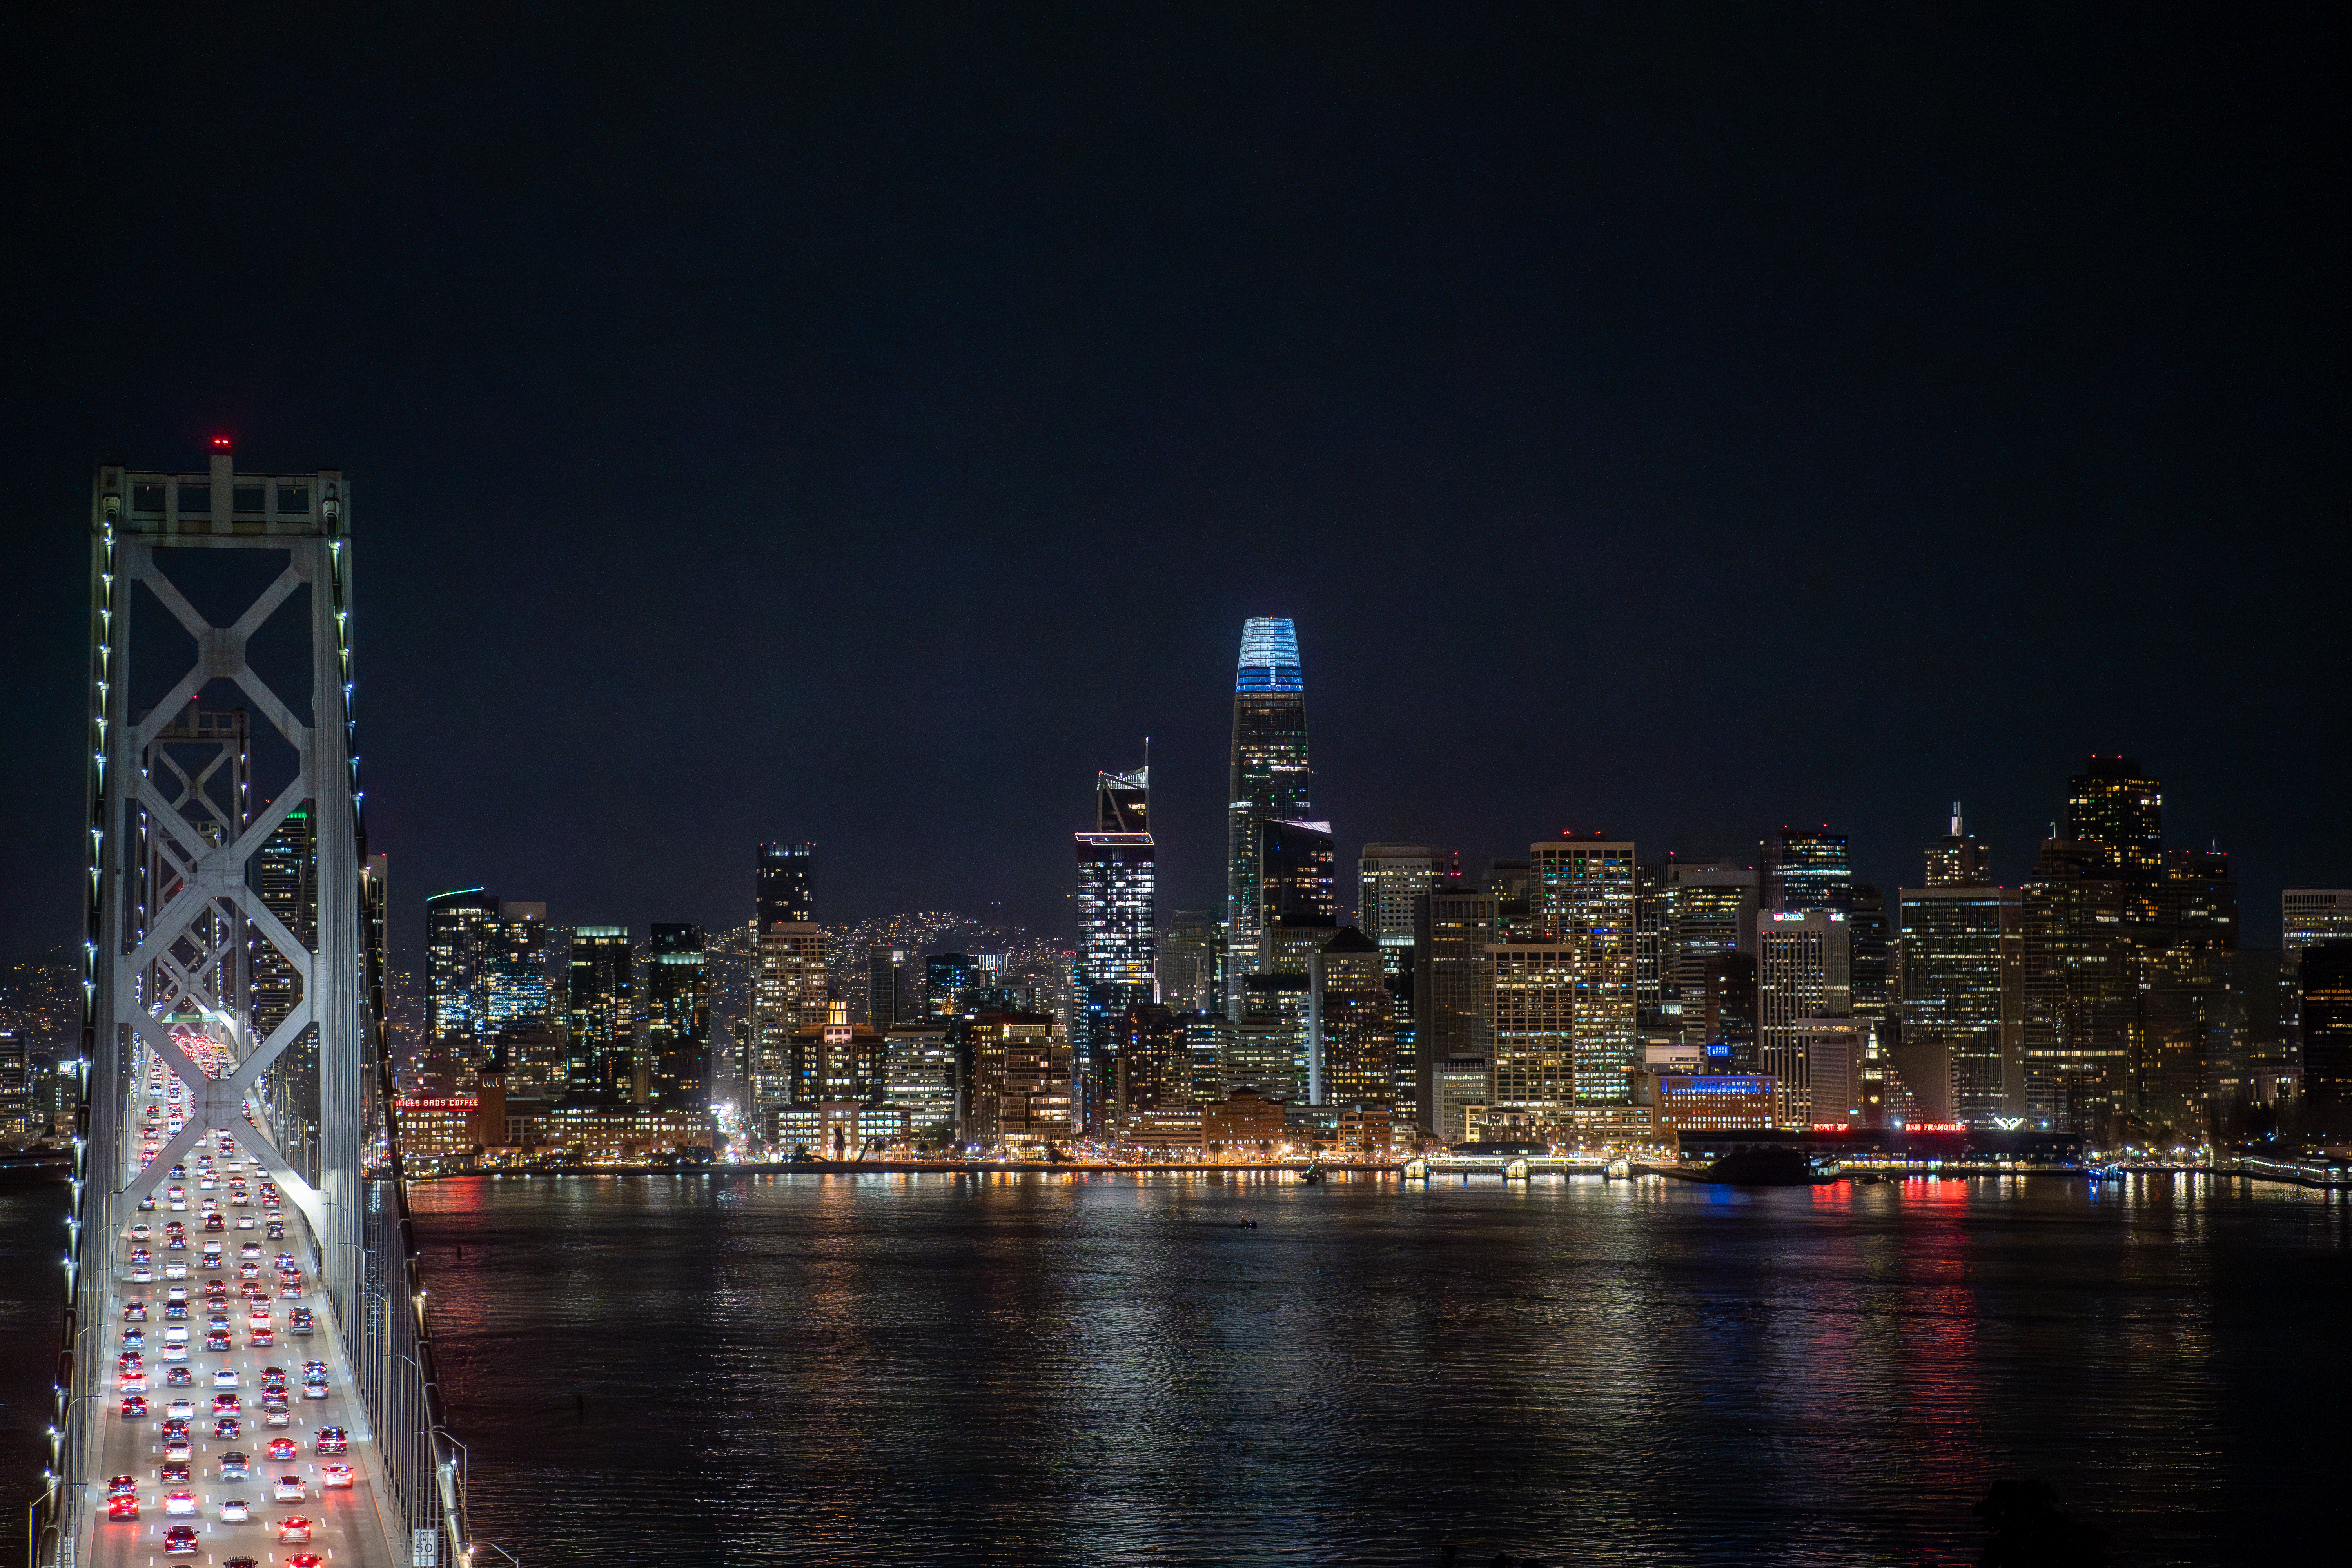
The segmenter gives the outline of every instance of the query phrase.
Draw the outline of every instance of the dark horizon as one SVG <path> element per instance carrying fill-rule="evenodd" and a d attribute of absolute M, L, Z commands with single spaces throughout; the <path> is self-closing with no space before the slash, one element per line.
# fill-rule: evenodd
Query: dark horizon
<path fill-rule="evenodd" d="M 571 923 L 741 921 L 758 840 L 816 840 L 820 921 L 941 907 L 1068 935 L 1071 833 L 1088 825 L 1095 769 L 1131 766 L 1150 734 L 1164 910 L 1218 906 L 1233 651 L 1246 616 L 1297 619 L 1318 787 L 1340 844 L 1423 840 L 1475 868 L 1570 826 L 1741 863 L 1784 821 L 1847 833 L 1861 881 L 1909 884 L 1955 797 L 2013 886 L 2088 754 L 2124 752 L 2165 783 L 2167 843 L 2231 851 L 2250 946 L 2275 942 L 2282 886 L 2352 884 L 2352 820 L 2331 805 L 2352 759 L 2343 687 L 2345 139 L 2327 47 L 2293 14 L 2171 20 L 1809 13 L 1691 18 L 1370 8 L 975 14 L 914 8 L 753 21 L 306 18 L 298 28 L 175 17 L 122 37 L 94 18 L 52 17 L 18 61 L 10 269 L 16 316 L 18 761 L 4 788 L 18 881 L 0 921 L 5 957 L 77 938 L 87 494 L 100 462 L 191 470 L 222 430 L 248 472 L 341 467 L 354 486 L 361 742 L 404 946 L 429 893 L 478 883 Z M 214 82 L 201 134 L 163 90 L 82 99 L 93 58 L 125 83 Z"/>

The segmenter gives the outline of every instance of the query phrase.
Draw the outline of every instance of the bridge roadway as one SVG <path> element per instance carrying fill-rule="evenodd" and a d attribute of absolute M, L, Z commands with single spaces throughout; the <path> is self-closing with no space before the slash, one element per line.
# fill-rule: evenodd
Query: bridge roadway
<path fill-rule="evenodd" d="M 278 1292 L 274 1257 L 283 1250 L 307 1261 L 319 1254 L 298 1207 L 262 1203 L 263 1171 L 240 1146 L 241 1171 L 231 1171 L 210 1139 L 204 1150 L 220 1166 L 217 1188 L 202 1191 L 194 1152 L 177 1205 L 159 1187 L 153 1211 L 130 1214 L 115 1247 L 101 1365 L 112 1373 L 128 1328 L 144 1331 L 149 1415 L 123 1416 L 119 1376 L 99 1396 L 103 1462 L 88 1483 L 88 1515 L 97 1520 L 81 1561 L 111 1568 L 190 1562 L 215 1568 L 243 1557 L 269 1568 L 285 1568 L 297 1553 L 310 1552 L 332 1568 L 394 1568 L 393 1514 L 377 1507 L 381 1468 L 326 1294 L 306 1266 L 299 1298 Z M 173 1397 L 191 1403 L 189 1481 L 198 1510 L 194 1516 L 165 1516 L 162 1465 L 160 1432 Z M 251 1349 L 247 1303 L 238 1297 L 238 1247 L 250 1240 L 262 1246 L 261 1283 L 270 1287 L 275 1343 L 268 1350 Z M 163 1352 L 166 1293 L 179 1282 L 189 1286 L 189 1356 L 193 1386 L 169 1389 Z M 215 1279 L 228 1287 L 234 1351 L 225 1355 L 203 1351 L 205 1283 Z M 354 1472 L 351 1489 L 322 1489 L 316 1432 L 338 1426 L 350 1436 L 343 1460 Z M 263 1369 L 273 1365 L 289 1373 L 289 1426 L 265 1426 L 260 1401 Z M 135 1522 L 107 1520 L 104 1491 L 110 1478 L 128 1475 L 137 1482 L 141 1518 Z M 203 1265 L 202 1201 L 217 1199 L 226 1222 L 222 1268 Z M 152 1228 L 152 1283 L 132 1282 L 131 1226 L 143 1222 Z M 233 1391 L 242 1403 L 240 1436 L 235 1440 L 215 1437 L 214 1396 Z M 323 1401 L 301 1397 L 301 1365 L 310 1359 L 327 1363 L 329 1394 Z M 165 1555 L 165 1531 L 184 1522 L 198 1531 L 195 1553 Z M 224 1482 L 219 1476 L 220 1457 L 233 1450 L 249 1456 L 250 1482 Z M 314 1525 L 308 1544 L 280 1542 L 278 1523 L 291 1515 L 308 1518 Z M 278 1479 L 299 1475 L 305 1492 L 300 1503 L 272 1501 Z M 272 1463 L 264 1458 L 269 1441 L 283 1436 L 299 1445 L 298 1459 Z M 189 1226 L 187 1251 L 166 1250 L 163 1226 L 175 1218 Z M 242 1208 L 230 1202 L 228 1176 L 247 1175 L 255 1202 Z M 307 1336 L 288 1331 L 291 1308 L 310 1309 L 316 1326 Z M 233 1498 L 249 1503 L 249 1521 L 225 1521 L 220 1505 Z M 145 1323 L 128 1323 L 122 1310 L 133 1300 L 148 1303 Z M 187 1260 L 186 1281 L 164 1279 L 166 1263 Z M 284 1220 L 284 1240 L 267 1239 L 269 1217 Z M 235 1389 L 215 1385 L 215 1374 L 225 1367 L 235 1373 Z M 235 1229 L 239 1215 L 255 1215 L 255 1229 Z M 167 1103 L 178 1103 L 181 1091 L 173 1080 Z"/>

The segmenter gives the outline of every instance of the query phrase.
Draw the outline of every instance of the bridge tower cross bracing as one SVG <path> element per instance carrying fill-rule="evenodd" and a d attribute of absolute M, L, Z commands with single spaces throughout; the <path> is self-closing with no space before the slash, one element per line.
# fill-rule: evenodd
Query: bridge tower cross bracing
<path fill-rule="evenodd" d="M 83 1037 L 63 1337 L 48 1488 L 36 1511 L 34 1563 L 68 1568 L 90 1548 L 102 1397 L 111 1391 L 105 1349 L 122 1236 L 173 1166 L 225 1131 L 270 1174 L 319 1249 L 311 1260 L 351 1379 L 353 1423 L 376 1443 L 382 1530 L 402 1559 L 453 1561 L 466 1541 L 462 1451 L 445 1428 L 391 1117 L 394 1098 L 384 1027 L 380 873 L 372 889 L 353 718 L 351 494 L 342 474 L 240 475 L 220 441 L 204 475 L 99 469 L 91 514 L 91 643 Z M 214 626 L 170 577 L 159 551 L 276 552 L 285 564 L 229 626 Z M 309 645 L 307 715 L 287 701 L 247 658 L 254 638 L 299 596 Z M 187 1088 L 185 1125 L 142 1165 L 138 1062 L 151 1054 Z M 194 660 L 157 701 L 141 702 L 171 671 L 132 668 L 133 620 L 161 608 L 194 646 Z M 298 816 L 308 898 L 299 912 L 256 885 L 255 862 Z M 265 807 L 252 808 L 247 728 L 255 713 L 293 754 L 293 775 Z M 299 988 L 256 1039 L 253 974 L 257 956 Z M 207 709 L 205 694 L 226 684 L 243 706 Z M 209 1072 L 182 1047 L 203 1038 Z"/>

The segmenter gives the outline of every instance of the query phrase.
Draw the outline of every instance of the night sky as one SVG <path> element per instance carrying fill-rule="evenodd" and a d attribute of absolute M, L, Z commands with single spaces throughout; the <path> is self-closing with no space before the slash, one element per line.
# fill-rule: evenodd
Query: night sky
<path fill-rule="evenodd" d="M 2013 884 L 2089 752 L 2130 753 L 2166 783 L 2168 838 L 2236 855 L 2252 944 L 2274 941 L 2282 884 L 2352 884 L 2346 511 L 2346 59 L 2325 13 L 1877 6 L 856 5 L 724 21 L 677 7 L 201 8 L 11 40 L 5 53 L 9 639 L 16 677 L 0 959 L 78 935 L 88 488 L 99 462 L 194 470 L 217 430 L 251 470 L 343 468 L 355 488 L 361 734 L 373 831 L 410 942 L 427 893 L 481 882 L 570 922 L 747 919 L 755 839 L 818 840 L 820 919 L 951 906 L 1062 933 L 1094 769 L 1133 764 L 1150 734 L 1166 910 L 1219 898 L 1232 664 L 1245 616 L 1297 618 L 1322 814 L 1342 842 L 1426 839 L 1475 865 L 1572 826 L 1742 860 L 1782 821 L 1848 831 L 1864 879 L 1908 882 L 1956 795 Z"/>

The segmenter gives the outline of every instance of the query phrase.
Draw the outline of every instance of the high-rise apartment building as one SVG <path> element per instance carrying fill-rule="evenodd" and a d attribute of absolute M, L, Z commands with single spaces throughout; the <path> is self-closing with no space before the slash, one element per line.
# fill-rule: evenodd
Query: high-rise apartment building
<path fill-rule="evenodd" d="M 872 943 L 868 948 L 867 1020 L 876 1027 L 886 1031 L 903 1020 L 911 1021 L 915 1014 L 908 996 L 908 952 L 903 948 L 895 948 L 884 942 Z"/>
<path fill-rule="evenodd" d="M 907 1110 L 910 1126 L 919 1135 L 957 1126 L 961 1117 L 962 1082 L 958 1045 L 949 1026 L 925 1023 L 898 1023 L 884 1029 L 884 1104 Z"/>
<path fill-rule="evenodd" d="M 569 1085 L 572 1094 L 591 1097 L 605 1105 L 631 1104 L 636 1100 L 636 1000 L 634 954 L 628 928 L 622 926 L 579 926 L 572 931 L 567 985 Z"/>
<path fill-rule="evenodd" d="M 1762 1071 L 1773 1079 L 1780 1125 L 1802 1129 L 1813 1121 L 1810 1047 L 1822 1019 L 1852 1019 L 1850 931 L 1844 912 L 1825 909 L 1802 911 L 1769 910 L 1759 921 L 1756 955 L 1759 1052 Z"/>
<path fill-rule="evenodd" d="M 1112 1108 L 1104 1118 L 1109 1132 L 1122 1134 L 1129 1131 L 1129 1121 L 1151 1111 L 1194 1104 L 1193 1063 L 1182 1017 L 1162 1005 L 1145 1003 L 1130 1007 L 1119 1020 Z"/>
<path fill-rule="evenodd" d="M 1590 1107 L 1629 1104 L 1642 1058 L 1636 1023 L 1635 855 L 1633 842 L 1595 838 L 1538 843 L 1530 847 L 1538 933 L 1569 950 L 1573 974 L 1573 1069 L 1579 1104 Z"/>
<path fill-rule="evenodd" d="M 990 1012 L 971 1024 L 972 1057 L 968 1140 L 985 1147 L 1034 1147 L 1067 1139 L 1073 1134 L 1068 1046 L 1050 1017 L 1039 1014 Z"/>
<path fill-rule="evenodd" d="M 1411 965 L 1414 934 L 1415 900 L 1431 889 L 1440 877 L 1433 852 L 1425 845 L 1377 843 L 1365 845 L 1359 855 L 1357 929 L 1381 948 L 1388 973 L 1394 973 Z"/>
<path fill-rule="evenodd" d="M 1228 1062 L 1228 1080 L 1234 1087 L 1253 1087 L 1296 1103 L 1310 1100 L 1308 1049 L 1311 978 L 1304 970 L 1292 973 L 1255 973 L 1243 976 L 1241 1016 L 1235 1021 L 1234 1047 Z"/>
<path fill-rule="evenodd" d="M 1374 1105 L 1396 1111 L 1396 1036 L 1382 950 L 1358 928 L 1343 927 L 1313 953 L 1310 963 L 1309 1011 L 1309 1095 L 1314 1103 L 1343 1106 Z M 1408 1103 L 1402 1110 L 1410 1116 L 1415 1108 Z"/>
<path fill-rule="evenodd" d="M 698 924 L 656 922 L 652 927 L 645 979 L 646 1045 L 640 1074 L 646 1089 L 639 1101 L 656 1109 L 701 1110 L 709 1106 L 710 1014 L 706 932 Z"/>
<path fill-rule="evenodd" d="M 427 1037 L 433 1051 L 446 1060 L 469 1058 L 478 1054 L 488 1031 L 488 931 L 499 916 L 499 900 L 478 887 L 435 896 L 426 900 Z"/>
<path fill-rule="evenodd" d="M 1843 915 L 1852 910 L 1853 879 L 1846 836 L 1822 830 L 1801 830 L 1785 826 L 1759 843 L 1758 868 L 1763 912 L 1798 913 L 1829 910 Z"/>
<path fill-rule="evenodd" d="M 776 843 L 758 844 L 755 858 L 755 924 L 762 932 L 776 923 L 803 923 L 814 921 L 813 895 L 814 843 Z"/>
<path fill-rule="evenodd" d="M 1464 1140 L 1464 1107 L 1487 1101 L 1494 1040 L 1495 970 L 1492 951 L 1499 940 L 1495 896 L 1482 889 L 1463 889 L 1458 885 L 1433 889 L 1415 900 L 1416 1120 L 1422 1127 L 1450 1143 Z"/>
<path fill-rule="evenodd" d="M 1702 1044 L 1717 1037 L 1707 1035 L 1704 1022 L 1710 962 L 1727 953 L 1752 952 L 1758 911 L 1757 872 L 1751 868 L 1727 860 L 1685 862 L 1671 860 L 1654 869 L 1651 941 L 1657 946 L 1655 1014 L 1649 1026 L 1675 1036 L 1685 1044 Z"/>
<path fill-rule="evenodd" d="M 1155 1002 L 1154 967 L 1157 955 L 1155 845 L 1150 832 L 1107 826 L 1149 819 L 1148 768 L 1130 773 L 1097 773 L 1097 832 L 1076 834 L 1078 939 L 1071 1042 L 1077 1125 L 1089 1136 L 1103 1137 L 1118 1079 L 1117 1057 L 1124 1020 L 1130 1010 Z"/>
<path fill-rule="evenodd" d="M 1261 949 L 1265 889 L 1263 824 L 1304 819 L 1310 808 L 1308 749 L 1303 675 L 1295 624 L 1288 618 L 1255 617 L 1245 622 L 1236 671 L 1228 806 L 1226 939 L 1227 1014 L 1240 1016 L 1240 979 Z"/>
<path fill-rule="evenodd" d="M 2023 1058 L 2027 1112 L 2038 1125 L 2093 1136 L 2129 1108 L 2132 1041 L 2137 1026 L 2139 968 L 2133 935 L 2143 890 L 2122 878 L 2118 862 L 2105 846 L 2073 838 L 2045 840 L 2021 890 Z"/>
<path fill-rule="evenodd" d="M 796 1099 L 796 1049 L 801 1029 L 825 1022 L 829 995 L 824 927 L 812 921 L 775 921 L 760 933 L 754 963 L 750 1074 L 750 1089 L 756 1125 L 769 1109 Z"/>
<path fill-rule="evenodd" d="M 553 1024 L 553 991 L 549 975 L 549 953 L 551 938 L 545 903 L 500 900 L 498 916 L 480 929 L 485 1034 L 496 1039 L 513 1030 L 544 1028 Z"/>
<path fill-rule="evenodd" d="M 795 1029 L 791 1054 L 791 1076 L 794 1100 L 803 1103 L 877 1103 L 884 1093 L 886 1041 L 882 1031 L 851 1020 L 845 1000 L 828 996 L 818 1017 Z"/>

